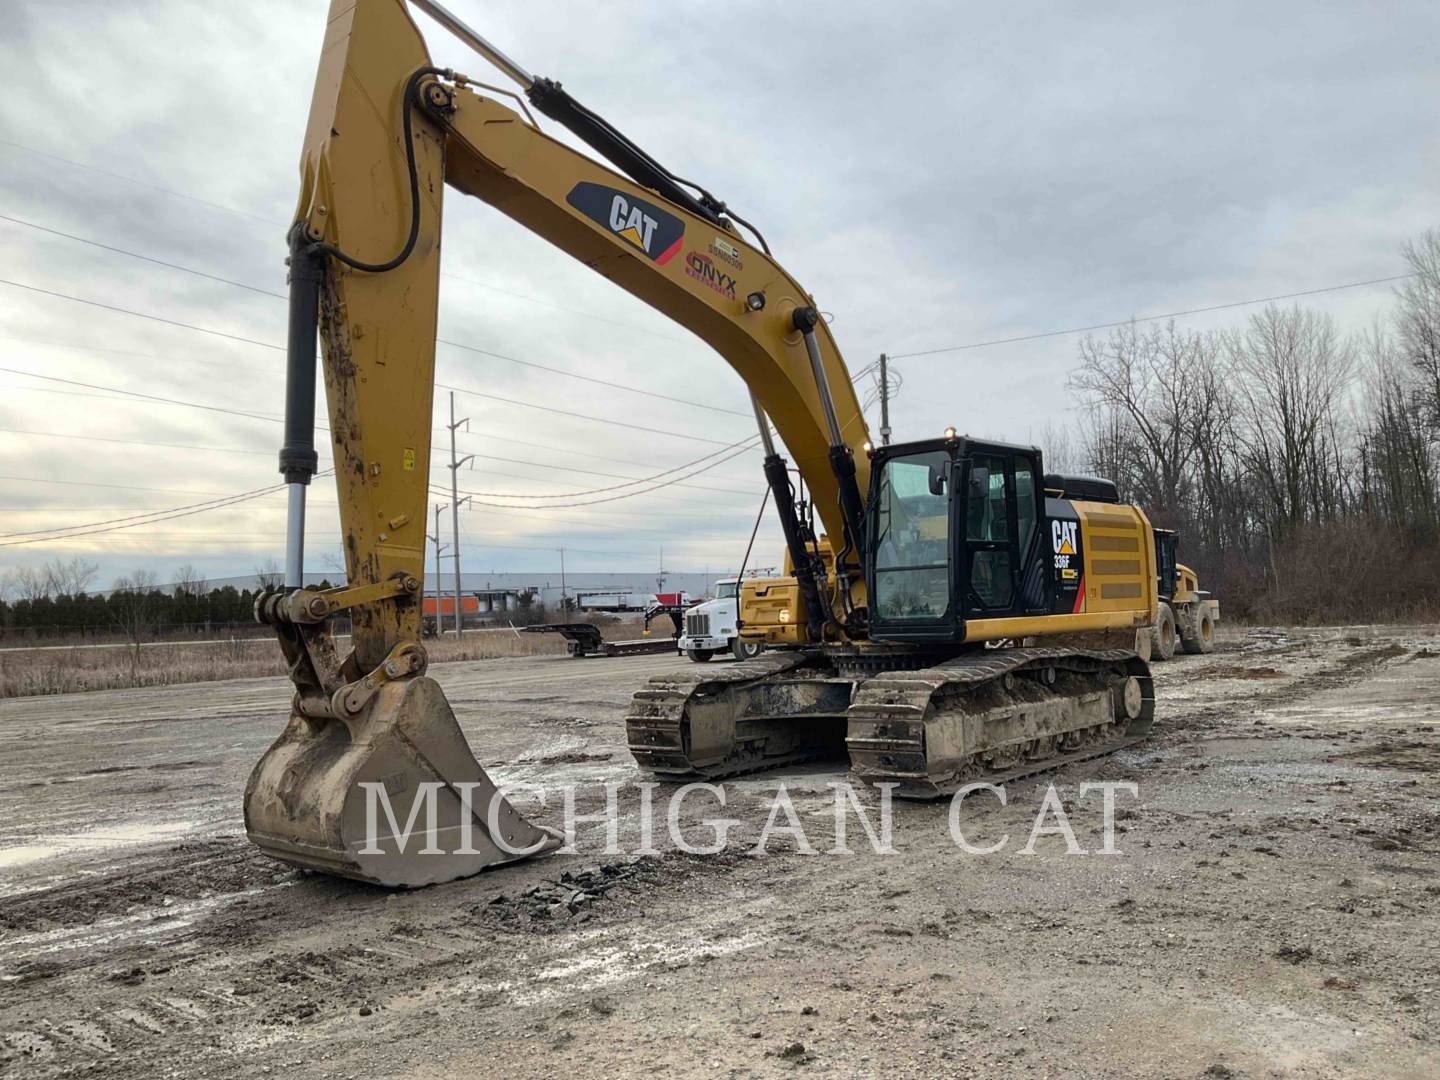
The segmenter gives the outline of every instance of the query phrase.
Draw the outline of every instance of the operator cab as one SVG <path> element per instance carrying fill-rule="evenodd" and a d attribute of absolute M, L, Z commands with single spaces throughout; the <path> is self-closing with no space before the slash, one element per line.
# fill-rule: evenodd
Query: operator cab
<path fill-rule="evenodd" d="M 950 437 L 879 447 L 872 452 L 866 567 L 870 637 L 878 641 L 957 643 L 964 641 L 966 620 L 1051 614 L 1060 592 L 1051 550 L 1042 455 L 1038 448 Z"/>

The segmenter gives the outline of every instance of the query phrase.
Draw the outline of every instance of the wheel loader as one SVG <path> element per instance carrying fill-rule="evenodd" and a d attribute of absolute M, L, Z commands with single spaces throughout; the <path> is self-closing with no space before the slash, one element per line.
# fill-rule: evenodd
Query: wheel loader
<path fill-rule="evenodd" d="M 1209 592 L 1200 589 L 1198 576 L 1193 569 L 1177 561 L 1178 533 L 1173 530 L 1155 528 L 1155 540 L 1159 601 L 1156 621 L 1152 631 L 1152 659 L 1165 661 L 1172 658 L 1179 647 L 1185 654 L 1205 654 L 1213 651 L 1215 626 L 1220 622 L 1220 604 Z"/>
<path fill-rule="evenodd" d="M 777 262 L 761 232 L 709 191 L 673 173 L 553 80 L 533 75 L 433 0 L 414 3 L 520 87 L 518 94 L 433 65 L 405 0 L 332 0 L 302 154 L 300 198 L 289 238 L 290 301 L 285 432 L 279 463 L 290 492 L 285 586 L 259 599 L 256 614 L 275 629 L 297 691 L 288 726 L 253 770 L 244 796 L 247 833 L 266 852 L 294 864 L 400 887 L 448 880 L 553 848 L 558 840 L 507 803 L 474 756 L 440 686 L 428 676 L 420 628 L 443 205 L 447 187 L 482 200 L 705 340 L 749 388 L 769 488 L 795 583 L 778 618 L 794 630 L 755 659 L 721 666 L 689 665 L 638 688 L 626 718 L 628 748 L 641 769 L 663 779 L 720 778 L 824 756 L 846 757 L 855 776 L 918 799 L 940 797 L 973 780 L 1000 781 L 1113 751 L 1147 735 L 1155 709 L 1147 652 L 1158 608 L 1155 535 L 1145 515 L 1102 482 L 1046 475 L 1040 449 L 945 432 L 911 443 L 873 446 L 850 373 L 813 297 Z M 301 579 L 306 488 L 316 471 L 314 393 L 318 325 L 347 572 L 344 587 L 312 590 Z M 348 655 L 338 655 L 326 621 L 343 612 L 354 626 Z M 826 544 L 798 508 L 791 467 L 801 476 Z M 437 841 L 421 849 L 404 827 L 429 815 Z M 564 129 L 594 154 L 556 138 L 549 125 Z"/>

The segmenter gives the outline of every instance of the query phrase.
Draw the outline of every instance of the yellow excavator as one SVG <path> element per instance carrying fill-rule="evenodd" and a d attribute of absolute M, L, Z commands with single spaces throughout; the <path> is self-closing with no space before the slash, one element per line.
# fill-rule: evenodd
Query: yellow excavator
<path fill-rule="evenodd" d="M 641 767 L 665 779 L 718 778 L 830 754 L 846 754 L 857 777 L 921 799 L 943 795 L 974 779 L 998 781 L 1111 751 L 1145 736 L 1155 712 L 1147 652 L 1157 608 L 1155 550 L 1150 522 L 1103 480 L 1045 475 L 1039 449 L 966 438 L 952 429 L 924 441 L 873 447 L 842 355 L 810 295 L 775 261 L 761 233 L 708 191 L 672 173 L 552 80 L 534 76 L 433 0 L 413 2 L 521 87 L 520 95 L 433 65 L 404 0 L 332 0 L 305 140 L 299 204 L 289 239 L 290 301 L 285 435 L 279 463 L 290 492 L 285 586 L 257 601 L 257 617 L 275 628 L 297 692 L 288 726 L 254 769 L 244 797 L 247 833 L 266 853 L 295 864 L 399 887 L 448 880 L 554 848 L 558 840 L 506 802 L 475 758 L 439 685 L 427 675 L 420 629 L 443 195 L 447 186 L 481 199 L 706 340 L 748 386 L 794 583 L 774 618 L 795 631 L 756 659 L 657 677 L 636 693 L 626 721 L 629 748 Z M 317 591 L 302 584 L 305 490 L 317 467 L 313 413 L 318 325 L 347 570 L 345 586 Z M 803 480 L 825 544 L 800 509 L 776 433 Z M 354 627 L 348 655 L 338 655 L 326 621 L 343 612 Z M 614 168 L 542 131 L 534 112 L 569 131 Z"/>

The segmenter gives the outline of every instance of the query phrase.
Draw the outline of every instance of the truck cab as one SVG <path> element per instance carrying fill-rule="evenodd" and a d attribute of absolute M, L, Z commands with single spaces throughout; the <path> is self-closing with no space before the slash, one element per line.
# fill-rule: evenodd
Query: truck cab
<path fill-rule="evenodd" d="M 682 634 L 676 646 L 693 661 L 699 663 L 707 662 L 719 652 L 728 651 L 738 659 L 747 659 L 759 654 L 763 646 L 758 643 L 741 642 L 738 634 L 740 579 L 722 579 L 716 583 L 715 596 L 686 610 Z"/>

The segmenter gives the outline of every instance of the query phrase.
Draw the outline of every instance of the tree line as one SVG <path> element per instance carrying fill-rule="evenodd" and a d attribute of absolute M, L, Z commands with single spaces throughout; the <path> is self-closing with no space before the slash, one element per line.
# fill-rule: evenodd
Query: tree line
<path fill-rule="evenodd" d="M 108 591 L 93 589 L 99 567 L 79 557 L 67 560 L 53 559 L 39 568 L 19 568 L 0 578 L 0 638 L 27 639 L 118 634 L 135 641 L 161 634 L 186 631 L 201 634 L 242 629 L 263 633 L 254 619 L 253 604 L 259 592 L 278 583 L 278 574 L 271 569 L 257 570 L 255 588 L 210 587 L 190 565 L 179 567 L 170 585 L 162 586 L 153 572 L 141 569 L 117 579 Z"/>
<path fill-rule="evenodd" d="M 1328 315 L 1299 306 L 1268 306 L 1232 329 L 1188 332 L 1172 323 L 1144 328 L 1134 323 L 1082 340 L 1070 385 L 1084 403 L 1081 421 L 1049 435 L 1047 460 L 1052 471 L 1080 469 L 1116 480 L 1124 497 L 1141 505 L 1156 525 L 1181 531 L 1181 559 L 1199 572 L 1203 584 L 1235 615 L 1286 622 L 1344 622 L 1431 617 L 1440 607 L 1440 239 L 1440 232 L 1430 231 L 1401 249 L 1410 274 L 1386 311 L 1364 333 L 1342 334 Z"/>

